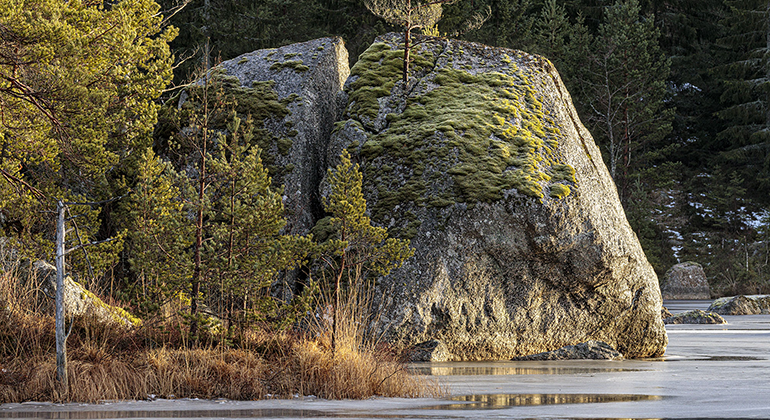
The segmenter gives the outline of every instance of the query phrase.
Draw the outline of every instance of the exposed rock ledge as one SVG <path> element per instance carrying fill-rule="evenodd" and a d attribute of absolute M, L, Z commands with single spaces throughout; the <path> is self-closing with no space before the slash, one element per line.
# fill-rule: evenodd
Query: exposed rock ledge
<path fill-rule="evenodd" d="M 739 295 L 737 296 L 720 298 L 715 300 L 708 309 L 709 312 L 714 312 L 723 315 L 745 315 L 770 314 L 770 295 Z"/>
<path fill-rule="evenodd" d="M 599 360 L 623 360 L 624 356 L 606 343 L 601 341 L 592 340 L 587 342 L 566 346 L 556 350 L 542 353 L 514 358 L 515 361 L 533 361 L 556 360 L 590 359 Z"/>
<path fill-rule="evenodd" d="M 690 311 L 674 314 L 664 318 L 664 324 L 727 324 L 726 320 L 716 313 L 703 311 L 698 309 Z"/>

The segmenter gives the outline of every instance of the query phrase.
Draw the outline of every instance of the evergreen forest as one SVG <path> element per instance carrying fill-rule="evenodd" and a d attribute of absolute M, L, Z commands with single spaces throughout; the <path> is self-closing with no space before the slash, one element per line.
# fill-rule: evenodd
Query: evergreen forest
<path fill-rule="evenodd" d="M 552 61 L 564 80 L 583 121 L 602 150 L 629 219 L 660 278 L 676 262 L 694 261 L 703 265 L 716 295 L 770 291 L 768 209 L 770 202 L 770 76 L 770 7 L 766 2 L 747 0 L 633 0 L 465 0 L 446 4 L 436 27 L 424 29 L 423 33 L 456 36 L 465 40 L 541 54 Z M 379 33 L 403 30 L 370 13 L 363 0 L 264 0 L 256 2 L 225 0 L 194 0 L 169 20 L 180 32 L 171 45 L 174 56 L 191 58 L 174 70 L 177 83 L 189 78 L 208 45 L 209 60 L 226 60 L 246 52 L 332 35 L 343 37 L 350 54 L 351 66 Z M 466 32 L 463 26 L 467 20 L 485 9 L 492 13 L 480 28 Z M 163 9 L 172 9 L 177 3 L 161 0 Z"/>
<path fill-rule="evenodd" d="M 272 48 L 322 37 L 339 36 L 345 41 L 352 66 L 378 35 L 404 30 L 371 12 L 365 0 L 0 0 L 0 259 L 2 276 L 11 272 L 7 261 L 54 260 L 57 204 L 67 203 L 71 254 L 67 257 L 68 271 L 79 282 L 110 303 L 123 305 L 150 326 L 139 340 L 155 349 L 157 342 L 257 348 L 289 367 L 280 348 L 300 340 L 292 331 L 320 295 L 331 317 L 326 345 L 333 353 L 344 350 L 347 337 L 362 340 L 353 322 L 371 280 L 394 269 L 414 253 L 407 240 L 388 236 L 386 229 L 371 224 L 361 192 L 361 173 L 347 155 L 328 173 L 331 193 L 323 205 L 325 227 L 307 236 L 287 234 L 281 188 L 271 184 L 271 162 L 259 147 L 266 133 L 257 121 L 286 108 L 265 84 L 262 99 L 269 106 L 236 113 L 248 100 L 228 97 L 218 84 L 191 84 L 215 64 L 258 49 Z M 552 62 L 566 84 L 582 120 L 600 148 L 630 222 L 660 279 L 677 262 L 696 261 L 705 268 L 713 296 L 770 292 L 770 2 L 755 0 L 463 0 L 443 2 L 442 14 L 433 26 L 414 29 L 414 33 L 451 37 L 543 55 Z M 4 363 L 53 333 L 22 323 L 30 339 L 18 341 L 20 332 L 0 329 Z M 275 281 L 294 271 L 293 299 L 280 299 L 286 293 Z M 189 100 L 185 108 L 161 107 L 185 87 Z M 134 349 L 134 340 L 103 339 L 108 348 Z M 54 389 L 41 393 L 51 399 L 81 399 Z M 326 388 L 301 391 L 336 397 L 351 395 Z M 2 402 L 27 399 L 21 391 L 2 395 Z M 254 324 L 280 334 L 254 337 Z M 184 395 L 209 397 L 222 395 L 195 389 Z M 160 357 L 154 353 L 140 364 L 150 369 Z M 298 389 L 288 385 L 274 392 L 292 395 Z M 487 19 L 480 25 L 467 25 L 481 13 Z M 388 395 L 417 395 L 421 392 L 397 390 Z M 88 337 L 101 334 L 76 325 Z M 85 352 L 81 360 L 107 356 Z M 296 344 L 313 354 L 310 344 Z"/>

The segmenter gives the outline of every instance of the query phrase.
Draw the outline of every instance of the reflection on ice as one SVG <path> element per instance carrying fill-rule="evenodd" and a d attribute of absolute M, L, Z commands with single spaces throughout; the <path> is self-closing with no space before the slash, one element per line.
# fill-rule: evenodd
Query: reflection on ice
<path fill-rule="evenodd" d="M 79 420 L 118 419 L 130 419 L 143 418 L 147 419 L 160 418 L 175 418 L 184 419 L 207 418 L 231 418 L 235 419 L 254 418 L 300 418 L 327 417 L 328 413 L 313 410 L 291 409 L 243 409 L 239 410 L 125 410 L 99 411 L 95 410 L 67 411 L 48 411 L 32 412 L 22 411 L 10 412 L 0 411 L 0 418 L 47 419 L 75 419 Z"/>
<path fill-rule="evenodd" d="M 480 395 L 470 395 L 454 397 L 450 400 L 462 402 L 457 404 L 437 405 L 424 408 L 431 409 L 497 409 L 518 406 L 526 406 L 568 404 L 649 401 L 659 400 L 664 397 L 653 395 L 619 394 L 484 394 Z"/>
<path fill-rule="evenodd" d="M 581 374 L 589 374 L 607 372 L 630 372 L 639 371 L 638 369 L 618 368 L 591 368 L 587 367 L 541 366 L 523 366 L 520 364 L 517 366 L 506 365 L 498 366 L 439 366 L 427 364 L 425 365 L 415 365 L 411 367 L 412 371 L 418 374 L 440 376 L 467 376 L 490 375 L 558 375 Z"/>

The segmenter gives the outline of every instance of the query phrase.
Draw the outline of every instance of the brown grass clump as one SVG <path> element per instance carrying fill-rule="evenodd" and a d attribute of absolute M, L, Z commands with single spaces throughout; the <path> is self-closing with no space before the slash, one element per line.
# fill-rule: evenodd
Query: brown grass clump
<path fill-rule="evenodd" d="M 239 400 L 250 400 L 264 398 L 266 391 L 263 383 L 265 376 L 265 362 L 252 352 L 234 349 L 194 349 L 172 350 L 163 348 L 146 352 L 140 356 L 140 362 L 146 366 L 143 371 L 146 376 L 146 394 L 150 393 L 166 397 L 225 398 Z"/>
<path fill-rule="evenodd" d="M 250 400 L 278 397 L 290 398 L 296 395 L 314 395 L 324 398 L 367 398 L 375 395 L 393 397 L 435 396 L 444 393 L 440 387 L 425 377 L 413 375 L 392 355 L 377 346 L 377 340 L 365 339 L 365 331 L 354 320 L 354 312 L 341 313 L 347 321 L 342 323 L 335 352 L 331 351 L 329 326 L 320 323 L 309 331 L 276 331 L 268 329 L 252 329 L 244 332 L 236 344 L 222 339 L 204 348 L 189 348 L 185 340 L 178 340 L 179 334 L 168 332 L 183 325 L 179 319 L 169 320 L 167 325 L 130 330 L 101 325 L 90 319 L 77 319 L 68 340 L 68 360 L 69 388 L 65 394 L 59 393 L 55 375 L 55 346 L 52 316 L 38 312 L 36 290 L 19 281 L 15 270 L 0 266 L 0 403 L 32 401 L 91 402 L 148 398 L 152 395 L 168 398 L 223 398 L 237 400 Z"/>
<path fill-rule="evenodd" d="M 292 375 L 297 393 L 301 395 L 313 395 L 330 399 L 361 399 L 376 395 L 388 397 L 404 397 L 437 396 L 443 391 L 434 383 L 408 372 L 404 364 L 389 359 L 387 355 L 371 350 L 364 350 L 348 347 L 338 348 L 336 354 L 312 341 L 303 341 L 294 346 L 294 363 Z"/>

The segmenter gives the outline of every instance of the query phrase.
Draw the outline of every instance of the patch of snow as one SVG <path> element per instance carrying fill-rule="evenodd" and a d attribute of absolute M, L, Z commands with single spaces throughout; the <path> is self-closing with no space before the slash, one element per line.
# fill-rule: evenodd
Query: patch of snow
<path fill-rule="evenodd" d="M 755 230 L 757 230 L 765 226 L 770 216 L 770 212 L 764 209 L 757 212 L 752 212 L 748 213 L 743 221 L 747 226 Z"/>
<path fill-rule="evenodd" d="M 681 262 L 679 255 L 679 252 L 684 248 L 681 246 L 672 246 L 672 248 L 671 248 L 674 254 L 674 256 L 677 261 L 677 263 Z"/>

